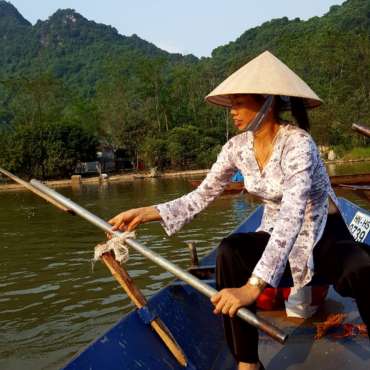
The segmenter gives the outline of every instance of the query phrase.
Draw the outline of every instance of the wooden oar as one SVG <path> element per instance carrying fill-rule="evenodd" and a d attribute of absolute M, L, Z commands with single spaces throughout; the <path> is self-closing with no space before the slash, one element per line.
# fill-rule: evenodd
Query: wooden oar
<path fill-rule="evenodd" d="M 366 127 L 366 126 L 354 123 L 353 125 L 352 123 L 352 129 L 364 135 L 365 136 L 370 137 L 370 128 Z"/>
<path fill-rule="evenodd" d="M 147 305 L 147 301 L 139 289 L 137 288 L 132 279 L 125 269 L 116 261 L 111 253 L 104 253 L 101 258 L 108 268 L 132 301 L 137 306 L 138 310 Z M 181 365 L 185 367 L 187 364 L 187 359 L 181 348 L 176 341 L 166 326 L 160 318 L 156 316 L 150 323 L 151 326 L 161 338 L 170 351 Z"/>
<path fill-rule="evenodd" d="M 71 210 L 62 205 L 49 196 L 37 189 L 31 184 L 25 181 L 9 172 L 4 169 L 0 168 L 0 172 L 4 175 L 8 177 L 12 180 L 16 182 L 45 200 L 63 211 L 71 214 L 74 215 L 75 213 Z"/>
<path fill-rule="evenodd" d="M 127 271 L 116 261 L 111 253 L 105 253 L 101 258 L 110 271 L 115 279 L 116 279 L 132 301 L 139 309 L 147 305 L 147 300 L 141 292 L 136 286 Z M 155 330 L 164 343 L 182 367 L 187 366 L 187 359 L 181 348 L 173 337 L 168 329 L 159 317 L 155 317 L 150 323 L 151 327 Z M 0 168 L 0 172 L 7 176 L 18 183 L 60 209 L 71 214 L 75 214 L 74 212 L 46 194 L 36 188 L 31 184 L 19 178 L 6 170 Z"/>

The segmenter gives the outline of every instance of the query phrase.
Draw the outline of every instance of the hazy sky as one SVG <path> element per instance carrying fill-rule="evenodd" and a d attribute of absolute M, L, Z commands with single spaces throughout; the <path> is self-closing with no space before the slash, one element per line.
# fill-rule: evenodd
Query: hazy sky
<path fill-rule="evenodd" d="M 292 18 L 298 17 L 305 20 L 313 16 L 320 16 L 326 13 L 332 5 L 343 4 L 344 0 L 227 0 L 107 0 L 101 1 L 95 0 L 9 0 L 27 20 L 34 24 L 38 19 L 45 20 L 59 8 L 72 8 L 88 19 L 115 27 L 121 34 L 129 36 L 135 33 L 142 38 L 170 52 L 191 53 L 197 56 L 209 56 L 213 49 L 234 40 L 247 30 L 273 18 L 279 18 L 285 16 Z"/>

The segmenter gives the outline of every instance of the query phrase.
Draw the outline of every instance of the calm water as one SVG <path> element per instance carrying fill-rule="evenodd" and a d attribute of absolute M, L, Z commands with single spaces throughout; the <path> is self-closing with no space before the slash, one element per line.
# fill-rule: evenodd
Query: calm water
<path fill-rule="evenodd" d="M 104 235 L 82 219 L 66 215 L 26 192 L 0 192 L 0 370 L 28 369 L 56 369 L 65 363 L 71 356 L 109 328 L 125 313 L 132 309 L 132 305 L 103 264 L 97 263 L 93 271 L 90 263 L 94 246 L 104 239 Z M 196 242 L 200 256 L 204 255 L 253 210 L 257 205 L 243 196 L 225 196 L 220 198 L 175 237 L 167 238 L 159 224 L 142 225 L 137 238 L 152 249 L 184 268 L 190 263 L 186 242 Z M 124 209 L 161 202 L 174 198 L 190 190 L 187 180 L 183 179 L 149 180 L 102 186 L 84 186 L 78 190 L 64 189 L 58 190 L 103 218 L 107 219 Z M 134 252 L 127 265 L 128 271 L 148 298 L 168 282 L 171 276 Z M 336 173 L 370 172 L 370 163 L 336 169 Z M 340 194 L 365 207 L 370 208 L 370 203 L 348 192 Z"/>

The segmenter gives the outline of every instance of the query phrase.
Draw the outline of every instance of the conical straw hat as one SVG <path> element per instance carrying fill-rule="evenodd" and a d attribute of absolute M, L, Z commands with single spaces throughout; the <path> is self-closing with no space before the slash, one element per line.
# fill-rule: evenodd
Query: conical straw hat
<path fill-rule="evenodd" d="M 322 101 L 315 93 L 302 79 L 271 53 L 269 51 L 265 51 L 254 59 L 235 72 L 214 89 L 205 99 L 211 103 L 227 107 L 231 107 L 231 96 L 237 94 L 251 94 L 276 95 L 303 98 L 306 108 L 313 108 L 321 105 Z"/>

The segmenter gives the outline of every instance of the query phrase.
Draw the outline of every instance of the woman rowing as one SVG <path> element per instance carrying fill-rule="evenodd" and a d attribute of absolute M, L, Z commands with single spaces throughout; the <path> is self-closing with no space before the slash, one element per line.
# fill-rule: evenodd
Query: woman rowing
<path fill-rule="evenodd" d="M 258 330 L 234 316 L 240 307 L 246 306 L 255 312 L 255 302 L 266 286 L 277 287 L 283 276 L 291 279 L 296 289 L 302 289 L 311 281 L 314 274 L 330 282 L 341 295 L 355 298 L 362 318 L 369 329 L 370 321 L 370 296 L 365 289 L 370 277 L 370 256 L 360 243 L 356 243 L 347 228 L 338 209 L 338 203 L 314 141 L 308 133 L 309 124 L 306 108 L 314 108 L 321 104 L 320 98 L 292 71 L 269 52 L 264 52 L 229 77 L 206 97 L 206 101 L 229 108 L 237 129 L 245 131 L 229 140 L 224 146 L 206 178 L 196 190 L 180 198 L 162 204 L 125 211 L 110 220 L 114 230 L 132 230 L 142 223 L 159 220 L 168 234 L 173 234 L 200 212 L 221 193 L 235 171 L 240 170 L 243 175 L 246 190 L 264 201 L 264 211 L 261 224 L 256 232 L 234 234 L 224 239 L 219 247 L 216 268 L 216 278 L 219 291 L 211 300 L 215 307 L 214 312 L 223 315 L 226 340 L 240 370 L 264 369 L 258 357 Z M 290 124 L 280 120 L 279 116 L 282 111 L 290 109 L 297 125 Z"/>

